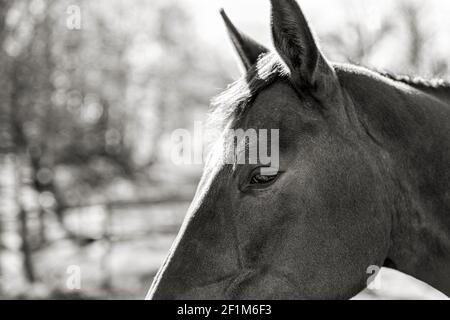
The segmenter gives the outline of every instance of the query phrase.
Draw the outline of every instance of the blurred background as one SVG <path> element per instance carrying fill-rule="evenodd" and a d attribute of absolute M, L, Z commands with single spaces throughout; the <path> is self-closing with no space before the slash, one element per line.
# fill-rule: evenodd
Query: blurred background
<path fill-rule="evenodd" d="M 47 1 L 39 0 L 0 1 L 0 298 L 106 298 L 143 299 L 179 228 L 202 171 L 201 165 L 175 165 L 170 159 L 171 133 L 178 128 L 192 129 L 195 121 L 206 119 L 210 99 L 241 74 L 218 12 L 223 6 L 236 25 L 270 47 L 269 1 L 253 0 L 151 0 Z M 379 69 L 428 77 L 444 77 L 449 73 L 450 35 L 450 2 L 438 0 L 302 0 L 301 4 L 321 40 L 322 47 L 331 60 L 356 63 Z M 401 274 L 384 270 L 380 290 L 364 292 L 361 298 L 427 298 L 440 297 L 439 293 L 422 283 Z"/>

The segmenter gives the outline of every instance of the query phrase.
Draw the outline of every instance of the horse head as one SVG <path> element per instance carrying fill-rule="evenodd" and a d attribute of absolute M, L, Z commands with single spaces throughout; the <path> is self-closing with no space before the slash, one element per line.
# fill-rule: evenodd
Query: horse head
<path fill-rule="evenodd" d="M 296 0 L 272 0 L 272 29 L 275 52 L 269 50 L 238 30 L 222 11 L 224 19 L 233 43 L 245 69 L 245 74 L 216 99 L 213 117 L 220 121 L 224 134 L 216 142 L 206 162 L 202 178 L 183 225 L 167 259 L 155 279 L 148 297 L 158 299 L 323 299 L 350 298 L 366 287 L 368 275 L 366 271 L 371 266 L 382 266 L 391 253 L 393 222 L 400 209 L 406 207 L 404 194 L 400 192 L 395 172 L 396 160 L 381 144 L 388 136 L 392 119 L 382 122 L 378 111 L 383 112 L 385 96 L 390 95 L 390 101 L 401 103 L 397 87 L 382 75 L 328 62 L 321 50 Z M 361 104 L 379 100 L 379 109 L 372 108 L 363 116 Z M 268 164 L 260 154 L 251 150 L 269 150 L 276 160 Z M 396 128 L 397 142 L 406 134 L 407 126 Z M 237 161 L 242 153 L 248 159 L 252 153 L 256 161 Z M 267 139 L 262 139 L 262 129 L 274 133 Z M 228 134 L 240 130 L 241 135 Z"/>

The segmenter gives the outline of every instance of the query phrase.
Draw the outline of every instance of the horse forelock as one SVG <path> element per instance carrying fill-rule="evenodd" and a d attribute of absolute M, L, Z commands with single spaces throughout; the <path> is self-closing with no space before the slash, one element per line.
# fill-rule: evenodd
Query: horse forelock
<path fill-rule="evenodd" d="M 258 62 L 244 75 L 239 79 L 227 87 L 227 89 L 214 98 L 211 103 L 212 109 L 208 118 L 208 126 L 216 130 L 223 130 L 242 118 L 244 114 L 250 107 L 254 100 L 260 92 L 278 80 L 282 80 L 287 79 L 287 73 L 285 65 L 281 61 L 277 54 L 273 53 L 268 53 L 260 56 Z"/>

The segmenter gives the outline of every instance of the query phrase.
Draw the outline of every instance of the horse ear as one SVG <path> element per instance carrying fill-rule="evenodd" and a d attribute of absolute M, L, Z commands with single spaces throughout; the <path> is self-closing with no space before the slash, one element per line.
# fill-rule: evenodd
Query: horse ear
<path fill-rule="evenodd" d="M 235 48 L 245 69 L 248 70 L 257 62 L 259 56 L 264 53 L 269 52 L 266 48 L 238 30 L 233 24 L 223 9 L 219 10 L 221 15 L 224 20 L 226 26 L 230 37 Z"/>
<path fill-rule="evenodd" d="M 337 77 L 333 68 L 328 62 L 321 52 L 306 19 L 303 14 L 299 6 L 295 0 L 271 0 L 272 6 L 272 32 L 274 44 L 277 51 L 290 70 L 292 80 L 296 86 L 301 88 L 307 87 L 312 90 L 312 93 L 323 98 L 323 95 L 331 95 L 337 85 Z"/>

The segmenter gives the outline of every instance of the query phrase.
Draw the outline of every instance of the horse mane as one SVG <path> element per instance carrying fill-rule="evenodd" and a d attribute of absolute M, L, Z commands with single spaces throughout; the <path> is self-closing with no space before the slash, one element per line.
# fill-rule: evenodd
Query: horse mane
<path fill-rule="evenodd" d="M 394 81 L 400 82 L 417 88 L 424 89 L 450 89 L 450 81 L 436 78 L 432 79 L 427 79 L 420 77 L 415 76 L 415 77 L 410 76 L 406 75 L 399 75 L 384 71 L 380 71 L 376 70 L 376 72 L 382 76 Z"/>

